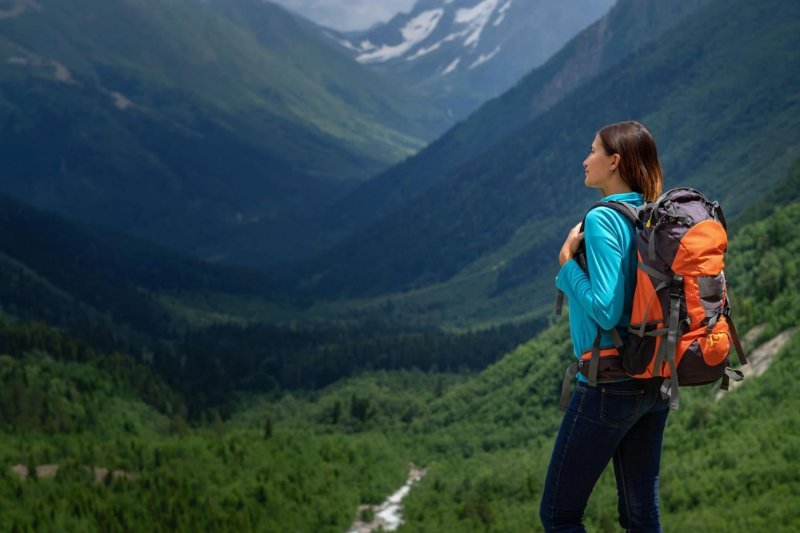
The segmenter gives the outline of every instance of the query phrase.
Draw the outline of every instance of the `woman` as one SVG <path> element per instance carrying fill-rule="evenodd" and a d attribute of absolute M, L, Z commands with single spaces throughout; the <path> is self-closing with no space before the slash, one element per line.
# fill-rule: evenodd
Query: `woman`
<path fill-rule="evenodd" d="M 571 398 L 554 445 L 540 507 L 540 516 L 546 531 L 585 531 L 582 521 L 583 513 L 594 485 L 609 461 L 613 460 L 618 492 L 619 523 L 628 531 L 660 531 L 658 508 L 658 479 L 663 433 L 668 413 L 668 401 L 661 398 L 659 390 L 662 378 L 644 380 L 623 378 L 611 381 L 600 379 L 596 387 L 589 387 L 585 376 L 578 374 L 578 384 Z M 559 255 L 561 268 L 555 285 L 569 297 L 571 337 L 576 358 L 590 350 L 600 327 L 602 349 L 614 347 L 609 331 L 614 327 L 622 336 L 629 321 L 637 266 L 632 225 L 619 212 L 600 206 L 587 214 L 583 234 L 578 223 L 569 233 Z M 657 197 L 662 189 L 662 174 L 653 137 L 639 122 L 629 121 L 606 126 L 597 133 L 585 162 L 585 186 L 601 190 L 604 201 L 622 201 L 638 206 Z M 588 276 L 574 258 L 581 240 L 585 241 Z"/>

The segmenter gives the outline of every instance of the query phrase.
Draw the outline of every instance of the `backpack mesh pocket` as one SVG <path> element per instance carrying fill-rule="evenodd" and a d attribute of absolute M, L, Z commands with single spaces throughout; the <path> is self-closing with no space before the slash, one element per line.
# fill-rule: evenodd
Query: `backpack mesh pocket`
<path fill-rule="evenodd" d="M 648 367 L 651 363 L 659 345 L 658 338 L 660 337 L 652 335 L 653 332 L 664 327 L 662 322 L 647 322 L 643 330 L 641 328 L 641 324 L 631 324 L 628 330 L 629 334 L 622 352 L 622 360 L 623 366 L 626 372 L 632 375 L 642 374 Z"/>

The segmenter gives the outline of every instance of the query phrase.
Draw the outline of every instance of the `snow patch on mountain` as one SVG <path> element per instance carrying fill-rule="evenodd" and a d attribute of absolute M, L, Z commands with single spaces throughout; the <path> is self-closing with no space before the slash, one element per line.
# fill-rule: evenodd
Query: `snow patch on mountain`
<path fill-rule="evenodd" d="M 441 46 L 444 40 L 442 40 L 429 47 L 424 47 L 419 49 L 410 56 L 406 58 L 406 61 L 412 61 L 420 57 L 436 50 Z"/>
<path fill-rule="evenodd" d="M 413 54 L 405 60 L 410 61 L 416 59 L 424 55 L 434 51 L 442 46 L 444 43 L 458 39 L 460 37 L 462 37 L 467 33 L 464 31 L 461 32 L 451 33 L 439 41 L 428 47 L 425 47 L 418 50 Z"/>
<path fill-rule="evenodd" d="M 357 61 L 364 63 L 384 61 L 401 56 L 418 44 L 425 40 L 435 29 L 444 13 L 444 9 L 435 9 L 422 12 L 410 20 L 401 30 L 401 34 L 404 40 L 400 44 L 394 45 L 384 45 L 380 48 L 374 51 L 362 54 L 357 57 Z"/>
<path fill-rule="evenodd" d="M 339 43 L 342 46 L 348 49 L 356 51 L 360 51 L 359 48 L 358 48 L 353 45 L 348 41 L 344 39 L 338 39 L 329 33 L 326 32 L 325 35 Z"/>
<path fill-rule="evenodd" d="M 498 0 L 485 0 L 471 8 L 466 8 L 458 9 L 455 16 L 455 23 L 467 24 L 469 36 L 464 42 L 464 46 L 477 45 L 484 28 L 489 21 L 498 4 Z"/>
<path fill-rule="evenodd" d="M 412 61 L 441 49 L 443 45 L 451 41 L 460 41 L 464 47 L 471 47 L 475 53 L 486 52 L 478 46 L 487 26 L 499 26 L 504 20 L 513 0 L 480 0 L 470 7 L 449 6 L 456 0 L 441 0 L 441 7 L 424 10 L 407 20 L 399 30 L 403 40 L 399 44 L 373 43 L 367 38 L 358 43 L 337 39 L 341 45 L 358 53 L 356 60 L 362 63 L 377 63 L 397 59 Z M 439 27 L 440 33 L 443 26 L 450 32 L 444 37 L 433 43 L 432 35 Z M 491 59 L 496 52 L 489 54 L 482 54 L 472 65 L 476 66 Z M 449 62 L 448 68 L 452 66 L 454 62 Z"/>
<path fill-rule="evenodd" d="M 458 57 L 449 64 L 442 72 L 442 76 L 449 74 L 454 71 L 457 67 L 461 59 L 462 58 Z"/>
<path fill-rule="evenodd" d="M 508 9 L 511 5 L 511 0 L 508 0 L 497 12 L 498 16 L 493 24 L 495 27 L 501 24 L 505 18 L 505 14 Z"/>
<path fill-rule="evenodd" d="M 481 64 L 486 62 L 493 58 L 501 49 L 501 46 L 498 45 L 493 51 L 488 54 L 481 54 L 478 59 L 471 64 L 467 69 L 473 69 Z"/>

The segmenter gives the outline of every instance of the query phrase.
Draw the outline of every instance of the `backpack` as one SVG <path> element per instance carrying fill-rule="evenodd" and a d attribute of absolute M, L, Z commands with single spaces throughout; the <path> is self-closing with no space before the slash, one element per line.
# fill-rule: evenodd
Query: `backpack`
<path fill-rule="evenodd" d="M 610 332 L 615 348 L 600 349 L 600 328 L 591 349 L 567 369 L 562 390 L 561 407 L 565 410 L 569 399 L 569 385 L 578 370 L 586 376 L 591 387 L 597 386 L 598 379 L 613 380 L 628 376 L 641 379 L 663 377 L 662 396 L 670 399 L 670 409 L 678 409 L 678 386 L 710 384 L 722 378 L 721 389 L 727 390 L 730 379 L 741 381 L 743 374 L 729 366 L 729 351 L 734 347 L 742 365 L 747 363 L 731 315 L 727 281 L 724 274 L 724 254 L 727 248 L 726 222 L 718 202 L 711 202 L 698 191 L 688 188 L 677 188 L 664 193 L 654 201 L 636 208 L 624 202 L 598 202 L 590 210 L 603 205 L 623 215 L 633 225 L 637 256 L 637 275 L 630 322 L 624 340 L 615 327 Z M 584 246 L 582 242 L 575 259 L 588 276 Z M 560 315 L 564 294 L 559 291 L 556 313 Z"/>

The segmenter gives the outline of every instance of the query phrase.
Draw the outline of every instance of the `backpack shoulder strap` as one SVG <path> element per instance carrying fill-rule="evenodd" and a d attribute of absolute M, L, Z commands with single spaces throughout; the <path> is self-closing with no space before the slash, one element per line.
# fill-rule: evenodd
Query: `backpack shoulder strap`
<path fill-rule="evenodd" d="M 589 212 L 598 207 L 607 207 L 619 213 L 623 216 L 633 225 L 634 229 L 640 228 L 642 224 L 639 216 L 643 207 L 635 207 L 625 202 L 617 201 L 605 201 L 598 202 L 591 206 L 584 216 L 581 225 L 581 231 L 584 230 L 586 218 Z M 585 244 L 581 242 L 575 258 L 582 270 L 588 273 L 588 269 L 586 261 Z M 557 315 L 561 314 L 564 301 L 564 294 L 559 290 L 557 294 L 555 313 Z"/>
<path fill-rule="evenodd" d="M 642 208 L 633 206 L 627 203 L 619 201 L 603 201 L 595 203 L 584 216 L 580 230 L 584 231 L 586 218 L 591 211 L 599 207 L 606 207 L 620 214 L 631 223 L 634 229 L 638 229 L 642 227 L 642 223 L 639 218 Z M 576 255 L 576 259 L 583 270 L 588 273 L 586 258 L 585 243 L 582 241 L 579 246 L 578 251 Z"/>
<path fill-rule="evenodd" d="M 632 224 L 635 229 L 641 226 L 641 221 L 639 215 L 641 211 L 641 207 L 637 208 L 625 202 L 617 201 L 598 202 L 592 206 L 591 210 L 597 207 L 606 207 L 615 211 L 623 216 Z"/>

